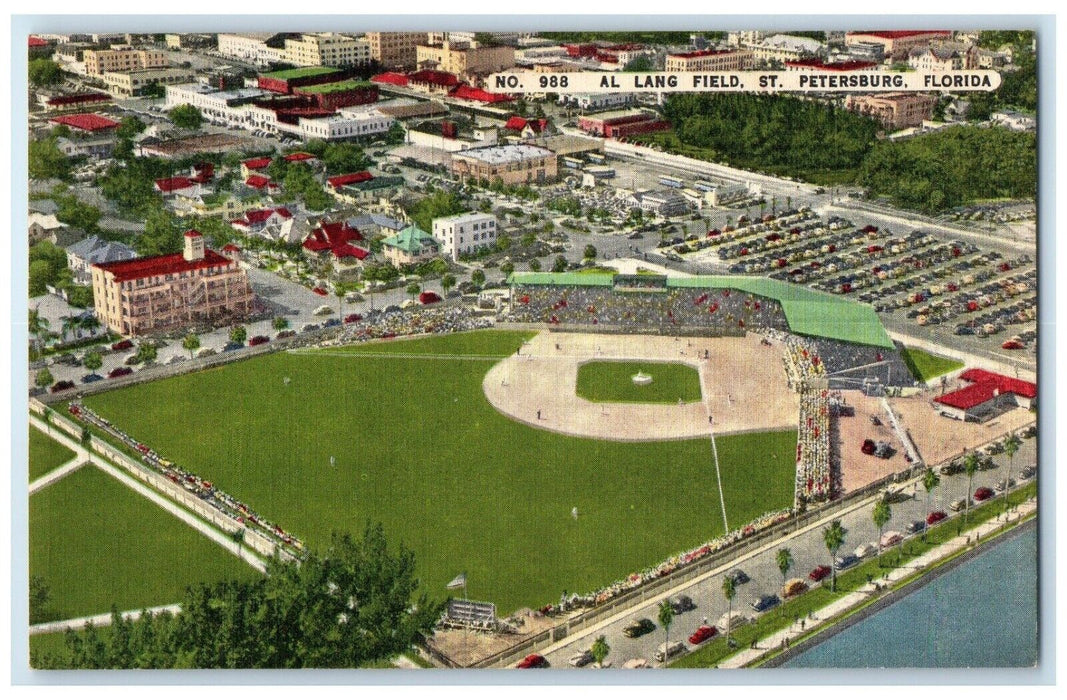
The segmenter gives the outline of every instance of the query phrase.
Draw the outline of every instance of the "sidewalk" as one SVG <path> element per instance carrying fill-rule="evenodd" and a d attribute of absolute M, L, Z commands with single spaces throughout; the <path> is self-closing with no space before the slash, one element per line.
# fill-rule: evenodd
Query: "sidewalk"
<path fill-rule="evenodd" d="M 876 587 L 888 589 L 897 582 L 912 575 L 953 554 L 963 551 L 998 529 L 1006 522 L 1019 521 L 1037 510 L 1037 502 L 1032 500 L 1019 505 L 1003 523 L 1000 516 L 984 523 L 968 533 L 957 536 L 943 543 L 904 565 L 888 572 L 883 576 L 813 613 L 813 626 L 823 621 L 829 621 L 870 600 L 877 594 Z M 756 648 L 743 650 L 723 661 L 718 668 L 743 668 L 772 652 L 785 648 L 788 643 L 804 634 L 804 629 L 796 623 L 760 640 Z"/>
<path fill-rule="evenodd" d="M 29 484 L 28 493 L 31 495 L 68 475 L 82 466 L 90 462 L 90 455 L 82 449 L 74 458 L 45 474 Z"/>
<path fill-rule="evenodd" d="M 112 617 L 110 612 L 97 615 L 43 623 L 31 626 L 28 634 L 33 635 L 60 632 L 70 629 L 83 629 L 90 623 L 95 627 L 107 626 L 111 624 Z M 181 609 L 180 605 L 176 604 L 148 608 L 144 611 L 140 610 L 125 611 L 120 613 L 123 618 L 133 621 L 139 619 L 141 615 L 145 611 L 152 615 L 166 611 L 176 615 Z"/>

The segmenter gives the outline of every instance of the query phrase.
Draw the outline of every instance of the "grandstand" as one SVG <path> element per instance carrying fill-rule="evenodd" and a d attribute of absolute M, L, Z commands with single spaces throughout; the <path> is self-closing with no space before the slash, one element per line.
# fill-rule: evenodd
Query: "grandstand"
<path fill-rule="evenodd" d="M 749 331 L 789 333 L 807 338 L 830 388 L 866 388 L 877 395 L 883 386 L 912 385 L 913 379 L 898 351 L 871 306 L 783 281 L 757 277 L 721 276 L 672 277 L 652 274 L 618 275 L 607 272 L 571 273 L 514 273 L 508 280 L 513 290 L 507 320 L 525 323 L 545 323 L 560 330 L 597 328 L 597 332 L 716 336 L 740 335 Z"/>
<path fill-rule="evenodd" d="M 441 623 L 447 627 L 467 628 L 485 631 L 494 631 L 497 627 L 496 607 L 493 603 L 473 601 L 462 599 L 453 599 L 449 601 Z"/>

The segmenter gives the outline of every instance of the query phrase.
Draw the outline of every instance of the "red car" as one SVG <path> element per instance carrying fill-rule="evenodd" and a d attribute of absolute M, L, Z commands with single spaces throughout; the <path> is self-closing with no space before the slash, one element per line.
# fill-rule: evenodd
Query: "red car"
<path fill-rule="evenodd" d="M 108 374 L 109 378 L 116 378 L 129 375 L 133 373 L 133 370 L 129 367 L 122 366 L 124 367 L 118 367 L 114 369 Z"/>
<path fill-rule="evenodd" d="M 51 393 L 56 393 L 70 389 L 75 387 L 74 382 L 67 380 L 63 380 L 55 383 L 51 388 Z"/>
<path fill-rule="evenodd" d="M 548 667 L 548 662 L 541 654 L 530 654 L 517 664 L 517 668 L 524 669 Z"/>
<path fill-rule="evenodd" d="M 927 516 L 926 521 L 927 525 L 932 525 L 943 520 L 947 517 L 946 513 L 942 511 L 936 511 L 931 513 Z"/>
<path fill-rule="evenodd" d="M 357 313 L 353 313 L 348 315 L 344 319 L 344 323 L 348 324 L 357 322 L 362 320 L 363 318 L 362 314 Z"/>
<path fill-rule="evenodd" d="M 829 576 L 832 572 L 830 566 L 821 565 L 811 571 L 808 576 L 811 581 L 818 582 Z"/>
<path fill-rule="evenodd" d="M 122 340 L 112 344 L 111 349 L 114 351 L 119 351 L 131 349 L 135 346 L 132 341 L 127 339 L 128 340 Z"/>
<path fill-rule="evenodd" d="M 695 645 L 700 644 L 714 637 L 717 633 L 717 628 L 713 626 L 701 625 L 689 638 L 689 642 Z"/>
<path fill-rule="evenodd" d="M 870 439 L 865 439 L 861 447 L 862 454 L 870 455 L 874 454 L 876 449 L 876 445 L 874 441 Z"/>
<path fill-rule="evenodd" d="M 261 335 L 257 335 L 250 339 L 248 345 L 251 346 L 255 346 L 267 343 L 269 342 L 269 337 Z"/>
<path fill-rule="evenodd" d="M 991 498 L 994 494 L 993 490 L 988 487 L 979 487 L 975 492 L 973 497 L 975 502 L 980 502 Z"/>

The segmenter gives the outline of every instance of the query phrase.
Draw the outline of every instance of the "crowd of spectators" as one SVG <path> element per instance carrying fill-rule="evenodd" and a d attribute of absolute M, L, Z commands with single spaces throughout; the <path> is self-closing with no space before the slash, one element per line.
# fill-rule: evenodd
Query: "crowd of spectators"
<path fill-rule="evenodd" d="M 798 428 L 796 483 L 796 504 L 828 500 L 832 496 L 834 481 L 831 465 L 831 415 L 828 389 L 803 390 L 800 394 L 800 418 Z"/>
<path fill-rule="evenodd" d="M 513 290 L 510 310 L 505 314 L 505 320 L 523 323 L 546 323 L 556 325 L 593 325 L 624 328 L 633 332 L 661 332 L 671 334 L 683 328 L 699 328 L 713 333 L 734 334 L 753 329 L 775 328 L 786 330 L 788 325 L 780 305 L 777 301 L 729 289 L 685 289 L 671 288 L 664 291 L 634 291 L 618 292 L 606 287 L 518 285 Z"/>
<path fill-rule="evenodd" d="M 595 607 L 608 602 L 614 598 L 637 588 L 653 580 L 669 575 L 678 569 L 721 551 L 726 548 L 771 526 L 787 520 L 791 517 L 791 511 L 781 510 L 765 514 L 755 519 L 741 528 L 734 530 L 683 553 L 675 555 L 657 565 L 629 575 L 597 590 L 586 594 L 574 594 L 562 596 L 558 604 L 547 605 L 539 611 L 544 614 L 554 614 L 576 609 Z"/>
<path fill-rule="evenodd" d="M 69 407 L 70 413 L 77 418 L 102 430 L 139 454 L 141 462 L 151 471 L 161 475 L 200 499 L 207 505 L 216 509 L 223 515 L 258 533 L 282 549 L 295 556 L 300 556 L 304 548 L 303 543 L 276 524 L 260 516 L 245 504 L 217 488 L 210 482 L 176 465 L 77 401 L 72 401 Z"/>
<path fill-rule="evenodd" d="M 391 309 L 370 311 L 366 316 L 348 323 L 336 338 L 322 345 L 338 345 L 380 339 L 432 333 L 448 333 L 490 328 L 493 324 L 491 317 L 475 315 L 469 308 L 456 306 L 436 306 L 409 310 Z"/>

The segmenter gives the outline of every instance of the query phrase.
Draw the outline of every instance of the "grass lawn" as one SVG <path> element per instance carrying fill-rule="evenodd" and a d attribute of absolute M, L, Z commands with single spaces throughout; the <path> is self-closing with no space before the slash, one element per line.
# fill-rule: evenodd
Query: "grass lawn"
<path fill-rule="evenodd" d="M 701 400 L 701 390 L 698 370 L 688 365 L 679 363 L 592 361 L 580 365 L 577 374 L 577 395 L 593 402 L 658 403 L 694 402 Z M 631 378 L 640 371 L 652 377 L 652 383 L 644 386 L 635 385 Z"/>
<path fill-rule="evenodd" d="M 30 658 L 30 667 L 37 669 L 55 669 L 70 668 L 71 662 L 71 655 L 65 643 L 65 632 L 55 632 L 51 633 L 34 635 L 29 637 Z M 98 629 L 102 635 L 107 635 L 109 628 L 103 627 Z"/>
<path fill-rule="evenodd" d="M 485 399 L 480 383 L 495 359 L 514 353 L 529 333 L 486 331 L 300 353 L 275 353 L 212 369 L 92 396 L 85 403 L 171 460 L 208 479 L 314 546 L 323 547 L 333 529 L 358 533 L 368 520 L 382 522 L 393 543 L 402 542 L 415 551 L 423 585 L 433 596 L 445 596 L 444 584 L 466 570 L 471 598 L 494 601 L 502 614 L 555 601 L 563 590 L 586 592 L 723 533 L 721 509 L 708 440 L 643 443 L 610 442 L 560 435 L 515 422 L 495 411 Z M 727 437 L 717 440 L 731 526 L 791 503 L 796 431 Z M 756 470 L 761 474 L 761 490 L 748 490 Z"/>
<path fill-rule="evenodd" d="M 62 619 L 108 612 L 114 602 L 121 611 L 178 602 L 188 584 L 234 578 L 252 578 L 260 574 L 169 514 L 94 467 L 85 467 L 31 496 L 29 512 L 29 574 L 41 575 L 51 590 L 48 620 Z"/>
<path fill-rule="evenodd" d="M 924 382 L 963 367 L 965 363 L 949 358 L 932 354 L 918 348 L 904 348 L 901 352 L 901 356 L 911 372 L 917 379 Z"/>
<path fill-rule="evenodd" d="M 746 648 L 751 642 L 765 637 L 794 623 L 795 619 L 805 617 L 809 612 L 816 611 L 837 599 L 866 585 L 868 575 L 878 579 L 889 567 L 896 567 L 923 554 L 941 543 L 957 535 L 957 525 L 963 521 L 961 515 L 928 529 L 926 542 L 917 537 L 906 540 L 903 553 L 900 547 L 888 550 L 880 557 L 872 558 L 853 568 L 838 573 L 836 591 L 831 593 L 829 577 L 824 583 L 760 616 L 752 623 L 735 630 L 731 636 L 739 643 L 735 650 L 728 649 L 725 638 L 725 631 L 689 654 L 671 663 L 671 668 L 706 668 L 715 666 L 738 650 Z M 970 510 L 970 527 L 991 519 L 1004 511 L 1004 497 L 998 497 Z M 1011 502 L 1017 504 L 1036 494 L 1036 482 L 1031 482 L 1011 494 Z M 738 595 L 734 608 L 751 616 L 751 612 Z M 915 578 L 909 577 L 894 587 L 898 587 Z M 847 551 L 850 546 L 847 542 L 842 550 Z M 808 636 L 813 632 L 809 625 Z"/>
<path fill-rule="evenodd" d="M 28 463 L 28 470 L 30 483 L 72 459 L 76 456 L 75 452 L 33 427 L 29 427 Z"/>

